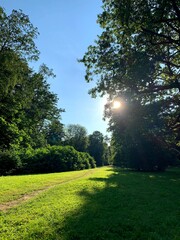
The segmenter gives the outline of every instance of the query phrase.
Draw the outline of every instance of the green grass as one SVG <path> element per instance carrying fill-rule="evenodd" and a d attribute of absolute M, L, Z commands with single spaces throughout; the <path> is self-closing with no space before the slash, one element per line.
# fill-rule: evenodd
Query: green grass
<path fill-rule="evenodd" d="M 28 240 L 84 240 L 141 240 L 180 240 L 180 170 L 175 168 L 164 173 L 140 173 L 125 171 L 118 169 L 105 167 L 87 171 L 89 170 L 75 172 L 12 177 L 4 177 L 0 178 L 0 185 L 4 192 L 1 196 L 2 202 L 11 200 L 11 190 L 15 200 L 22 194 L 27 194 L 35 190 L 42 189 L 46 186 L 57 185 L 41 193 L 27 201 L 5 212 L 0 212 L 0 240 L 17 240 L 15 239 Z M 60 182 L 65 184 L 56 185 Z M 91 173 L 89 176 L 85 173 Z M 27 184 L 29 180 L 31 184 Z"/>
<path fill-rule="evenodd" d="M 60 173 L 46 174 L 30 175 L 16 176 L 12 176 L 0 177 L 0 204 L 3 203 L 10 201 L 15 200 L 26 194 L 30 193 L 34 191 L 39 190 L 53 186 L 62 183 L 69 181 L 73 179 L 78 178 L 86 174 L 89 171 L 74 171 L 72 172 L 66 172 Z"/>

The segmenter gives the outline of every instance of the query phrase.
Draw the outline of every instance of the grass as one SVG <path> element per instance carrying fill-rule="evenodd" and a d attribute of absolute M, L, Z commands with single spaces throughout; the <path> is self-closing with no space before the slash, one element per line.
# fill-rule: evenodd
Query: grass
<path fill-rule="evenodd" d="M 74 171 L 72 172 L 65 172 L 61 173 L 45 174 L 31 175 L 0 177 L 0 187 L 1 185 L 0 192 L 0 204 L 2 203 L 6 203 L 6 202 L 18 199 L 25 194 L 28 194 L 34 191 L 35 191 L 51 187 L 52 186 L 66 182 L 80 177 L 86 174 L 88 172 L 86 171 Z"/>
<path fill-rule="evenodd" d="M 180 171 L 179 169 L 173 169 L 163 173 L 141 173 L 126 171 L 114 168 L 108 168 L 104 167 L 88 171 L 88 170 L 76 172 L 38 175 L 11 177 L 4 177 L 0 178 L 0 185 L 3 190 L 3 194 L 1 194 L 1 201 L 4 202 L 16 199 L 23 194 L 28 194 L 35 190 L 42 189 L 46 186 L 55 186 L 50 188 L 25 202 L 23 202 L 18 206 L 12 208 L 5 212 L 0 212 L 0 239 L 5 240 L 17 239 L 26 240 L 94 240 L 176 240 L 180 239 Z M 14 197 L 10 198 L 11 192 Z M 27 184 L 29 180 L 31 184 Z"/>

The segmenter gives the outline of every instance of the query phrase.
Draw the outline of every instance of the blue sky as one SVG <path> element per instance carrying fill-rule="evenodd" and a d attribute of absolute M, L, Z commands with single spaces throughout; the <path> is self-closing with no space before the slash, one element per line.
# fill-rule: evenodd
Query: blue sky
<path fill-rule="evenodd" d="M 59 99 L 58 106 L 65 109 L 66 112 L 62 114 L 62 123 L 66 124 L 79 124 L 87 128 L 89 134 L 96 130 L 100 131 L 104 134 L 106 134 L 107 123 L 102 120 L 103 116 L 103 106 L 106 101 L 100 98 L 94 99 L 88 94 L 88 91 L 95 83 L 86 83 L 84 78 L 85 72 L 84 65 L 77 62 L 77 59 L 80 59 L 86 51 L 88 46 L 94 43 L 94 41 L 101 30 L 96 22 L 98 14 L 102 11 L 101 7 L 102 3 L 101 0 L 27 0 L 1 0 L 1 6 L 5 9 L 7 14 L 10 14 L 13 8 L 17 10 L 22 9 L 25 14 L 29 15 L 30 20 L 38 29 L 40 34 L 36 42 L 36 44 L 41 53 L 38 63 L 33 63 L 35 70 L 40 64 L 44 63 L 49 67 L 53 69 L 56 75 L 56 79 L 50 79 L 49 81 L 52 91 L 57 94 Z"/>

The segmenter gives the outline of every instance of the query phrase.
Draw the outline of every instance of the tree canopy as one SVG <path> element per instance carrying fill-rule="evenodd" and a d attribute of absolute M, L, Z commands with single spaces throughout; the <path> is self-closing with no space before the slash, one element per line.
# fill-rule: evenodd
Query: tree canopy
<path fill-rule="evenodd" d="M 20 56 L 24 58 L 30 59 L 33 60 L 37 60 L 39 56 L 39 51 L 36 46 L 34 40 L 38 35 L 39 34 L 37 29 L 33 25 L 30 21 L 28 16 L 21 11 L 13 10 L 11 14 L 8 16 L 2 8 L 1 6 L 0 9 L 0 37 L 1 35 L 0 42 L 0 52 L 6 51 L 7 50 L 11 50 Z"/>
<path fill-rule="evenodd" d="M 8 17 L 2 8 L 0 9 L 0 34 L 2 37 L 0 40 L 0 113 L 1 111 L 0 124 L 1 133 L 0 142 L 0 150 L 8 149 L 20 146 L 25 147 L 29 146 L 36 147 L 44 145 L 48 142 L 47 141 L 44 131 L 45 126 L 47 126 L 47 121 L 49 122 L 60 119 L 60 113 L 63 111 L 57 107 L 57 103 L 58 99 L 56 95 L 50 91 L 50 86 L 47 82 L 47 77 L 54 77 L 52 70 L 51 70 L 43 64 L 40 68 L 38 72 L 33 71 L 29 66 L 28 61 L 29 59 L 34 60 L 38 60 L 39 51 L 38 51 L 34 41 L 38 34 L 37 29 L 31 23 L 27 15 L 26 15 L 20 11 L 13 10 L 11 14 Z"/>
<path fill-rule="evenodd" d="M 93 80 L 95 74 L 97 77 L 96 86 L 89 91 L 93 95 L 99 94 L 108 96 L 109 102 L 106 107 L 106 116 L 109 117 L 110 128 L 113 132 L 116 142 L 122 142 L 125 136 L 130 132 L 131 143 L 136 146 L 139 136 L 154 139 L 161 139 L 169 148 L 178 147 L 180 135 L 180 110 L 179 106 L 180 100 L 180 82 L 179 78 L 180 56 L 179 48 L 180 40 L 180 31 L 179 26 L 180 18 L 179 1 L 173 0 L 127 0 L 103 0 L 103 12 L 98 15 L 98 21 L 103 31 L 96 41 L 94 45 L 89 46 L 87 51 L 81 61 L 86 65 L 86 75 L 85 77 L 88 82 Z M 123 109 L 113 110 L 111 102 L 115 99 L 123 102 Z"/>
<path fill-rule="evenodd" d="M 67 145 L 73 146 L 77 151 L 84 152 L 87 150 L 88 143 L 87 132 L 86 128 L 78 124 L 70 124 L 66 126 L 65 131 L 64 144 Z"/>
<path fill-rule="evenodd" d="M 96 162 L 97 166 L 101 166 L 104 165 L 104 158 L 105 150 L 104 141 L 104 137 L 102 133 L 98 131 L 94 131 L 90 136 L 89 134 L 89 140 L 88 151 L 91 156 L 93 156 Z"/>

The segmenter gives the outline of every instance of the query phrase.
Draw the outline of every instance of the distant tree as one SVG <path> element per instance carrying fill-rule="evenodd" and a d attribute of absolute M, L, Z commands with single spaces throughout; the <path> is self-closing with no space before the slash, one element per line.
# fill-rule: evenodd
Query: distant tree
<path fill-rule="evenodd" d="M 64 132 L 63 125 L 58 119 L 54 119 L 56 120 L 53 120 L 47 125 L 45 130 L 46 134 L 46 139 L 48 144 L 53 145 L 61 145 L 64 137 Z"/>
<path fill-rule="evenodd" d="M 91 156 L 94 157 L 97 166 L 103 166 L 105 162 L 105 148 L 104 137 L 102 133 L 98 131 L 94 131 L 90 136 L 89 134 L 89 140 L 88 151 Z"/>
<path fill-rule="evenodd" d="M 104 136 L 104 165 L 108 165 L 112 164 L 111 147 L 110 146 L 110 138 L 108 136 Z"/>
<path fill-rule="evenodd" d="M 78 124 L 70 124 L 65 127 L 65 131 L 64 144 L 67 145 L 73 146 L 77 151 L 84 152 L 87 150 L 88 140 L 87 136 L 87 132 L 86 128 Z"/>

